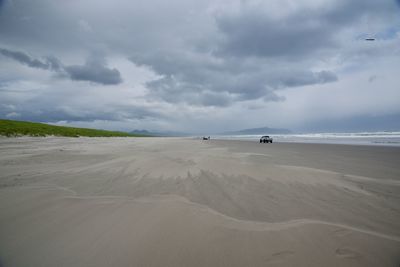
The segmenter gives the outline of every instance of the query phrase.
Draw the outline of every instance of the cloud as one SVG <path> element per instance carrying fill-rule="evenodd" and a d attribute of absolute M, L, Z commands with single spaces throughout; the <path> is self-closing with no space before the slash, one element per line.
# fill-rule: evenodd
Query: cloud
<path fill-rule="evenodd" d="M 122 0 L 108 1 L 88 0 L 82 1 L 15 0 L 2 1 L 0 23 L 0 104 L 12 104 L 19 109 L 3 111 L 0 116 L 17 113 L 23 118 L 54 121 L 60 120 L 73 121 L 122 121 L 128 127 L 130 117 L 138 122 L 157 121 L 159 126 L 195 130 L 218 128 L 248 128 L 266 125 L 280 127 L 297 127 L 305 121 L 323 121 L 333 114 L 339 119 L 343 117 L 396 113 L 400 104 L 395 90 L 400 82 L 397 74 L 392 76 L 391 71 L 400 68 L 399 34 L 400 30 L 399 2 L 394 0 L 267 0 L 172 0 L 168 1 L 154 0 L 142 1 Z M 259 113 L 274 114 L 267 122 L 260 122 Z M 376 42 L 364 42 L 365 36 L 375 36 Z M 376 98 L 384 94 L 378 109 Z M 367 82 L 375 74 L 379 79 Z M 113 90 L 99 85 L 113 85 Z M 40 57 L 31 55 L 52 55 L 52 57 Z M 44 70 L 32 72 L 32 68 Z"/>
<path fill-rule="evenodd" d="M 106 85 L 118 84 L 122 82 L 122 79 L 119 71 L 115 68 L 111 69 L 105 67 L 105 63 L 97 58 L 90 59 L 83 65 L 77 65 L 65 66 L 64 69 L 68 74 L 72 80 L 89 81 L 98 83 Z"/>
<path fill-rule="evenodd" d="M 26 65 L 33 68 L 46 69 L 51 69 L 51 65 L 47 62 L 43 62 L 39 60 L 35 59 L 32 59 L 31 57 L 24 53 L 17 51 L 8 50 L 3 48 L 0 48 L 0 53 L 4 56 L 11 58 L 17 61 L 22 64 Z"/>
<path fill-rule="evenodd" d="M 378 78 L 377 75 L 371 75 L 368 79 L 368 80 L 371 84 L 373 82 Z"/>
<path fill-rule="evenodd" d="M 242 1 L 239 10 L 230 10 L 219 12 L 216 17 L 216 23 L 218 28 L 223 35 L 220 46 L 216 52 L 221 55 L 237 56 L 274 57 L 308 57 L 323 52 L 334 51 L 341 48 L 340 35 L 349 29 L 349 25 L 370 28 L 376 30 L 381 27 L 382 22 L 391 20 L 394 16 L 398 16 L 398 11 L 392 0 L 378 1 L 352 0 L 354 1 L 339 0 L 334 2 L 314 1 L 300 1 L 296 4 L 291 1 L 281 2 L 277 5 L 277 1 Z"/>
<path fill-rule="evenodd" d="M 93 30 L 91 26 L 87 21 L 83 20 L 79 20 L 78 23 L 79 28 L 83 31 L 86 32 L 92 32 Z"/>
<path fill-rule="evenodd" d="M 315 84 L 320 84 L 337 81 L 338 77 L 331 71 L 311 71 L 298 64 L 252 60 L 247 60 L 244 64 L 242 60 L 226 58 L 216 58 L 211 55 L 191 53 L 179 53 L 168 51 L 159 51 L 159 53 L 134 55 L 130 58 L 135 64 L 147 66 L 157 73 L 160 77 L 146 83 L 149 90 L 148 97 L 152 99 L 157 99 L 172 103 L 184 103 L 201 106 L 215 106 L 226 107 L 238 102 L 259 99 L 266 101 L 281 101 L 284 99 L 278 96 L 275 91 L 289 87 L 294 87 Z M 275 68 L 270 68 L 272 63 Z"/>
<path fill-rule="evenodd" d="M 332 25 L 323 22 L 311 14 L 303 13 L 297 13 L 286 18 L 280 19 L 274 19 L 259 10 L 245 10 L 238 14 L 232 15 L 228 14 L 224 14 L 217 16 L 216 20 L 218 28 L 225 37 L 217 51 L 218 55 L 276 57 L 283 56 L 287 57 L 298 56 L 306 56 L 311 53 L 313 53 L 318 49 L 322 48 L 326 49 L 335 45 L 332 34 Z"/>
<path fill-rule="evenodd" d="M 35 59 L 22 52 L 9 50 L 8 49 L 0 48 L 0 54 L 15 60 L 20 63 L 29 67 L 53 71 L 59 73 L 61 76 L 68 77 L 73 80 L 94 82 L 99 84 L 108 85 L 118 84 L 122 82 L 122 79 L 119 71 L 115 68 L 111 69 L 106 67 L 106 61 L 102 58 L 95 58 L 95 57 L 88 59 L 84 65 L 76 65 L 64 66 L 61 61 L 54 57 L 48 57 L 43 60 Z"/>
<path fill-rule="evenodd" d="M 110 121 L 144 120 L 158 118 L 162 118 L 164 115 L 156 109 L 137 102 L 132 102 L 122 98 L 113 98 L 111 92 L 106 94 L 105 99 L 98 99 L 97 102 L 90 102 L 91 95 L 90 90 L 85 91 L 80 88 L 70 88 L 70 92 L 66 94 L 65 90 L 56 90 L 53 88 L 38 89 L 32 92 L 28 99 L 21 99 L 15 94 L 6 94 L 0 90 L 0 94 L 7 104 L 0 104 L 0 117 L 14 117 L 23 120 L 45 122 L 56 122 L 60 121 L 71 122 L 91 122 L 99 120 Z M 67 81 L 57 84 L 62 89 L 70 86 L 71 81 Z M 79 99 L 74 98 L 73 95 L 79 95 Z M 19 87 L 19 84 L 14 84 L 13 87 Z"/>
<path fill-rule="evenodd" d="M 148 52 L 135 53 L 130 58 L 136 65 L 149 67 L 161 77 L 147 83 L 150 98 L 162 100 L 172 103 L 186 103 L 194 105 L 217 106 L 226 107 L 238 102 L 261 99 L 270 102 L 282 100 L 277 91 L 287 88 L 338 82 L 341 65 L 352 64 L 361 68 L 363 60 L 371 60 L 371 57 L 381 57 L 383 53 L 391 53 L 389 49 L 384 49 L 381 42 L 379 46 L 369 44 L 369 47 L 360 42 L 360 35 L 368 33 L 369 24 L 374 31 L 385 31 L 397 12 L 393 1 L 380 2 L 355 0 L 357 1 L 330 1 L 322 3 L 321 1 L 271 1 L 267 3 L 262 1 L 240 1 L 236 8 L 223 4 L 214 11 L 215 32 L 203 38 L 195 39 L 194 47 L 189 46 L 192 41 L 181 44 L 155 48 Z M 210 92 L 224 100 L 211 102 L 201 100 Z"/>
<path fill-rule="evenodd" d="M 295 74 L 289 75 L 286 77 L 282 77 L 281 80 L 284 87 L 292 87 L 308 85 L 317 84 L 322 84 L 332 82 L 334 82 L 338 80 L 338 78 L 336 74 L 330 71 L 311 72 L 303 71 L 297 75 Z"/>

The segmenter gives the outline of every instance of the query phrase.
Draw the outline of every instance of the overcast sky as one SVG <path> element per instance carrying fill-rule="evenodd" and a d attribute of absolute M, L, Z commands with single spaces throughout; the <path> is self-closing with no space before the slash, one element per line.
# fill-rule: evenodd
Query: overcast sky
<path fill-rule="evenodd" d="M 400 0 L 168 0 L 116 0 L 110 1 L 88 0 L 0 0 L 0 118 L 24 120 L 119 130 L 143 129 L 164 131 L 215 132 L 266 126 L 292 129 L 296 131 L 400 130 Z M 373 37 L 376 41 L 365 41 Z"/>

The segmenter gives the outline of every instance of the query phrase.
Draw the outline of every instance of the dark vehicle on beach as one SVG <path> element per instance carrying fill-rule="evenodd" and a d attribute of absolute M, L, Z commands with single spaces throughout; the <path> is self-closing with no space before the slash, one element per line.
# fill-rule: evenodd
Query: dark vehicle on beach
<path fill-rule="evenodd" d="M 273 141 L 273 139 L 269 136 L 262 136 L 260 139 L 260 143 L 272 143 Z"/>

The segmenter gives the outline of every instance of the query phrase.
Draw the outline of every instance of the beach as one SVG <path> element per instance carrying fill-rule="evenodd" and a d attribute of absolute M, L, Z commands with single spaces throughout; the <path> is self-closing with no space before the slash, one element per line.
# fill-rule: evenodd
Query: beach
<path fill-rule="evenodd" d="M 0 266 L 258 266 L 398 266 L 400 262 L 400 147 L 356 145 L 289 143 L 262 144 L 250 141 L 224 140 L 205 141 L 191 138 L 74 138 L 49 137 L 43 138 L 21 137 L 17 138 L 0 138 Z"/>

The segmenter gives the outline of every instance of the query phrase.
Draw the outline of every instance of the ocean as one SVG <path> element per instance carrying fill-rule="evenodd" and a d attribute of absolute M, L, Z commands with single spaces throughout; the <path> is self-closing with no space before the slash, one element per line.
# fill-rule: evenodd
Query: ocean
<path fill-rule="evenodd" d="M 369 145 L 392 146 L 400 146 L 400 132 L 388 132 L 365 132 L 343 133 L 318 133 L 296 134 L 271 134 L 270 136 L 273 138 L 274 142 L 284 142 L 307 143 L 339 144 L 358 145 Z M 212 139 L 229 140 L 238 140 L 259 141 L 261 135 L 216 135 L 211 137 Z"/>

